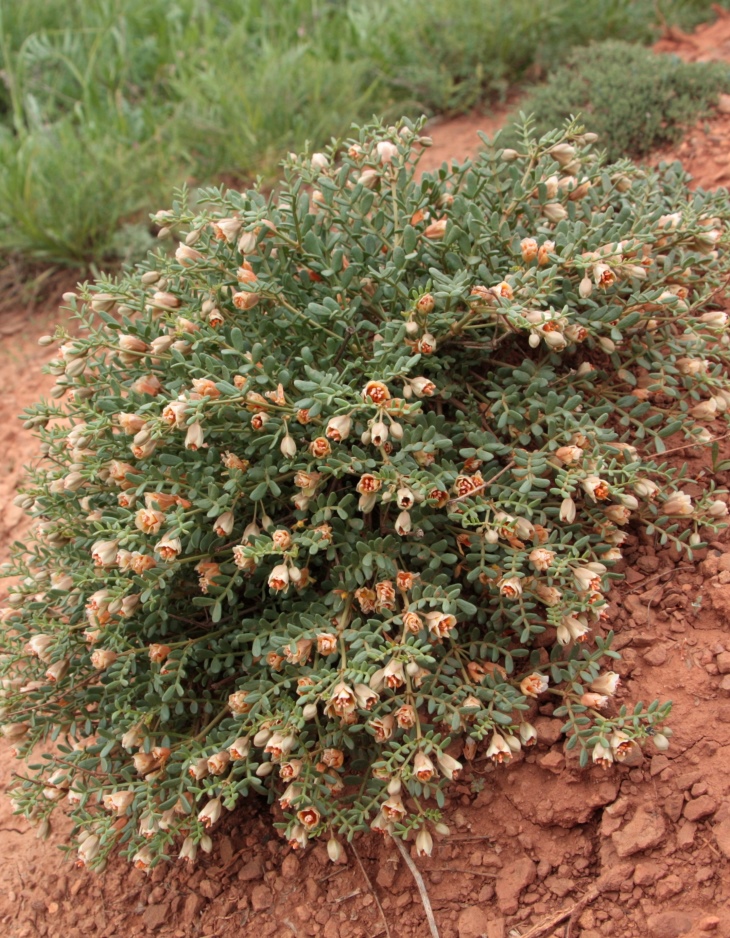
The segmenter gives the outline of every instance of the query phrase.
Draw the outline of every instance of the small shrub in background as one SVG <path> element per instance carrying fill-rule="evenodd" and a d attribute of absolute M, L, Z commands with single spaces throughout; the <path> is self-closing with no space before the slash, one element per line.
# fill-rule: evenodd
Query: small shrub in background
<path fill-rule="evenodd" d="M 413 162 L 420 129 L 406 121 L 397 128 L 366 126 L 341 151 L 289 157 L 278 192 L 208 190 L 202 203 L 189 206 L 185 193 L 155 220 L 181 239 L 174 256 L 154 256 L 121 277 L 84 285 L 66 299 L 82 323 L 77 338 L 57 329 L 56 387 L 24 417 L 40 434 L 44 456 L 18 501 L 37 518 L 36 536 L 16 550 L 6 572 L 18 577 L 2 619 L 3 732 L 27 764 L 13 792 L 18 810 L 44 824 L 58 805 L 70 806 L 80 861 L 98 868 L 116 847 L 143 869 L 168 856 L 193 859 L 219 818 L 255 791 L 275 804 L 276 825 L 296 848 L 324 836 L 335 859 L 344 840 L 367 828 L 416 839 L 419 851 L 429 853 L 449 781 L 479 752 L 499 764 L 536 739 L 529 717 L 535 699 L 550 699 L 579 763 L 608 765 L 648 739 L 665 749 L 667 704 L 617 706 L 607 595 L 627 532 L 640 527 L 687 553 L 722 522 L 728 508 L 713 490 L 691 496 L 663 456 L 667 440 L 710 446 L 709 420 L 724 418 L 729 403 L 727 317 L 716 301 L 730 267 L 725 249 L 730 206 L 724 193 L 689 192 L 680 168 L 642 171 L 627 161 L 604 167 L 573 124 L 538 139 L 526 130 L 517 151 L 494 145 L 473 162 L 417 179 Z"/>
<path fill-rule="evenodd" d="M 572 47 L 592 40 L 629 36 L 636 42 L 651 42 L 661 21 L 686 26 L 712 15 L 712 3 L 699 0 L 595 0 L 587 17 L 583 0 L 349 0 L 219 0 L 213 5 L 191 0 L 0 0 L 0 225 L 0 252 L 82 266 L 120 258 L 113 232 L 121 222 L 134 222 L 184 181 L 273 175 L 281 156 L 310 142 L 322 144 L 333 135 L 346 135 L 351 122 L 374 114 L 433 113 L 466 109 L 497 97 L 511 84 L 555 67 Z"/>
<path fill-rule="evenodd" d="M 551 75 L 546 83 L 532 91 L 520 105 L 520 110 L 535 115 L 537 133 L 545 133 L 573 115 L 579 115 L 587 127 L 598 134 L 610 160 L 616 160 L 625 155 L 640 157 L 659 147 L 677 141 L 684 130 L 710 111 L 720 92 L 730 90 L 730 67 L 721 63 L 687 63 L 674 56 L 657 54 L 643 47 L 619 41 L 609 41 L 574 50 L 566 62 Z M 520 133 L 516 124 L 512 133 Z"/>

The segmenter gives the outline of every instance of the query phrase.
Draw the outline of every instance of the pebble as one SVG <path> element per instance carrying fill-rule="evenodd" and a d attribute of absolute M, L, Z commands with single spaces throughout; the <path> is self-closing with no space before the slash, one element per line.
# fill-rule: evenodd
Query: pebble
<path fill-rule="evenodd" d="M 713 832 L 717 845 L 724 856 L 730 859 L 730 818 L 727 818 L 713 825 Z"/>
<path fill-rule="evenodd" d="M 677 910 L 670 912 L 660 912 L 648 916 L 647 923 L 652 938 L 679 938 L 690 930 L 693 924 L 693 918 L 691 914 Z"/>
<path fill-rule="evenodd" d="M 269 888 L 263 884 L 259 884 L 253 888 L 251 895 L 251 901 L 252 909 L 256 912 L 264 911 L 272 906 L 273 902 L 272 894 Z"/>
<path fill-rule="evenodd" d="M 145 911 L 143 916 L 143 920 L 147 928 L 151 930 L 161 927 L 168 919 L 170 911 L 169 903 L 161 903 L 163 904 L 149 905 Z"/>
<path fill-rule="evenodd" d="M 238 873 L 238 879 L 243 882 L 249 882 L 263 877 L 264 871 L 263 864 L 261 858 L 255 857 L 243 866 Z"/>
<path fill-rule="evenodd" d="M 678 829 L 677 834 L 677 845 L 681 848 L 685 848 L 692 845 L 696 835 L 697 825 L 691 821 L 685 820 Z"/>
<path fill-rule="evenodd" d="M 722 675 L 730 674 L 730 652 L 725 651 L 717 655 L 716 662 L 719 671 Z"/>
<path fill-rule="evenodd" d="M 666 825 L 662 814 L 650 805 L 640 805 L 631 821 L 622 829 L 612 834 L 612 840 L 619 856 L 623 858 L 656 846 L 663 840 L 666 830 Z"/>
<path fill-rule="evenodd" d="M 704 795 L 686 803 L 683 814 L 689 821 L 697 821 L 708 817 L 716 811 L 718 806 L 715 798 L 709 795 Z"/>
<path fill-rule="evenodd" d="M 675 823 L 679 820 L 685 803 L 683 793 L 680 791 L 671 794 L 664 802 L 664 809 L 668 817 Z"/>
<path fill-rule="evenodd" d="M 514 914 L 519 906 L 519 896 L 525 889 L 535 881 L 537 873 L 536 863 L 525 857 L 502 869 L 498 876 L 496 883 L 496 892 L 499 908 L 505 914 Z"/>
<path fill-rule="evenodd" d="M 639 886 L 643 886 L 650 885 L 657 881 L 660 877 L 666 873 L 666 865 L 660 862 L 651 860 L 644 860 L 637 863 L 634 873 L 634 882 Z"/>
<path fill-rule="evenodd" d="M 663 645 L 656 645 L 643 654 L 643 660 L 652 667 L 658 667 L 663 665 L 667 662 L 668 655 L 667 648 Z"/>
<path fill-rule="evenodd" d="M 190 893 L 187 897 L 183 909 L 182 918 L 187 924 L 196 921 L 204 904 L 203 898 L 196 893 Z"/>

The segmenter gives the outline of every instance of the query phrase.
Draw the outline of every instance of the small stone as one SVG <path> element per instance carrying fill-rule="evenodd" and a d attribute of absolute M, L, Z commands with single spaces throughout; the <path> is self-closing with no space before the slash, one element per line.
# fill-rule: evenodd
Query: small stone
<path fill-rule="evenodd" d="M 679 820 L 685 803 L 683 793 L 680 791 L 671 794 L 664 802 L 664 809 L 668 817 L 675 823 Z"/>
<path fill-rule="evenodd" d="M 702 774 L 700 770 L 693 770 L 688 772 L 683 773 L 676 778 L 675 783 L 677 788 L 681 790 L 686 790 L 690 788 L 702 778 Z"/>
<path fill-rule="evenodd" d="M 643 574 L 652 574 L 658 571 L 660 563 L 659 558 L 655 555 L 648 555 L 637 558 L 635 565 Z"/>
<path fill-rule="evenodd" d="M 535 881 L 537 871 L 536 864 L 528 858 L 522 858 L 501 870 L 496 883 L 496 892 L 499 908 L 505 914 L 510 915 L 515 913 L 519 906 L 519 897 L 522 892 Z"/>
<path fill-rule="evenodd" d="M 251 895 L 251 901 L 252 909 L 256 912 L 264 911 L 272 906 L 273 902 L 272 894 L 269 888 L 263 884 L 259 884 L 253 888 Z"/>
<path fill-rule="evenodd" d="M 657 881 L 666 871 L 666 866 L 659 862 L 651 860 L 644 860 L 637 863 L 634 873 L 634 883 L 640 886 L 650 885 Z"/>
<path fill-rule="evenodd" d="M 572 879 L 555 876 L 550 876 L 546 878 L 545 883 L 552 893 L 562 899 L 575 889 L 575 883 Z"/>
<path fill-rule="evenodd" d="M 716 811 L 718 806 L 716 801 L 711 795 L 705 795 L 687 802 L 684 808 L 684 816 L 691 821 L 697 821 L 710 816 Z"/>
<path fill-rule="evenodd" d="M 720 674 L 730 674 L 730 652 L 725 651 L 718 655 L 716 659 L 716 663 Z"/>
<path fill-rule="evenodd" d="M 696 834 L 697 826 L 693 821 L 684 820 L 677 831 L 677 845 L 682 848 L 690 847 L 694 841 Z"/>
<path fill-rule="evenodd" d="M 671 766 L 670 760 L 664 754 L 657 754 L 652 757 L 650 768 L 650 773 L 652 777 L 659 775 L 667 768 Z"/>
<path fill-rule="evenodd" d="M 217 897 L 222 890 L 222 886 L 218 883 L 209 879 L 203 879 L 198 886 L 198 890 L 203 897 L 207 899 L 213 899 Z"/>
<path fill-rule="evenodd" d="M 656 892 L 656 897 L 661 900 L 665 900 L 682 892 L 684 888 L 684 884 L 681 878 L 675 874 L 670 874 L 662 879 L 657 883 L 655 888 Z"/>
<path fill-rule="evenodd" d="M 623 883 L 631 878 L 634 870 L 634 864 L 629 862 L 627 863 L 614 863 L 604 872 L 600 876 L 595 885 L 599 892 L 620 892 Z"/>
<path fill-rule="evenodd" d="M 617 816 L 611 816 L 605 810 L 601 820 L 600 831 L 602 837 L 609 837 L 619 830 L 623 822 L 621 817 Z"/>
<path fill-rule="evenodd" d="M 652 938 L 676 938 L 687 933 L 692 928 L 693 920 L 692 914 L 678 911 L 661 912 L 648 916 L 647 923 Z"/>
<path fill-rule="evenodd" d="M 721 852 L 728 858 L 730 858 L 730 817 L 713 826 L 713 833 L 717 844 Z"/>
<path fill-rule="evenodd" d="M 537 763 L 540 767 L 549 771 L 555 774 L 559 774 L 562 770 L 565 764 L 565 758 L 563 754 L 556 750 L 552 750 L 536 759 Z"/>
<path fill-rule="evenodd" d="M 250 882 L 262 878 L 264 873 L 263 861 L 259 857 L 255 857 L 238 870 L 238 879 L 243 882 Z"/>
<path fill-rule="evenodd" d="M 724 553 L 717 558 L 717 568 L 718 572 L 726 571 L 725 572 L 730 571 L 730 553 Z M 726 94 L 724 97 L 728 97 Z M 707 559 L 709 560 L 709 556 Z"/>
<path fill-rule="evenodd" d="M 300 861 L 294 853 L 289 853 L 284 859 L 281 866 L 281 874 L 284 879 L 293 879 L 297 877 L 300 867 Z"/>
<path fill-rule="evenodd" d="M 643 659 L 646 663 L 654 667 L 659 667 L 666 663 L 668 655 L 666 647 L 662 645 L 656 645 L 645 652 Z"/>
<path fill-rule="evenodd" d="M 163 903 L 148 906 L 143 915 L 143 920 L 146 927 L 151 930 L 161 927 L 168 919 L 170 911 L 169 903 Z"/>
<path fill-rule="evenodd" d="M 623 829 L 616 832 L 612 835 L 612 840 L 619 856 L 623 858 L 654 847 L 661 843 L 665 835 L 666 825 L 661 813 L 650 805 L 640 805 L 633 818 Z"/>
<path fill-rule="evenodd" d="M 711 915 L 703 917 L 699 924 L 700 931 L 714 931 L 720 923 L 720 919 L 716 916 Z"/>
<path fill-rule="evenodd" d="M 230 837 L 224 835 L 218 839 L 219 850 L 221 861 L 224 867 L 229 865 L 233 857 L 234 851 L 232 842 Z"/>
<path fill-rule="evenodd" d="M 187 923 L 191 923 L 197 920 L 200 912 L 203 908 L 204 902 L 203 898 L 196 893 L 190 893 L 186 898 L 182 914 L 183 921 Z"/>
<path fill-rule="evenodd" d="M 537 741 L 542 744 L 550 746 L 554 745 L 560 739 L 562 735 L 561 729 L 563 721 L 547 717 L 536 717 L 533 723 L 537 732 Z"/>
<path fill-rule="evenodd" d="M 695 874 L 695 881 L 701 884 L 707 882 L 713 878 L 714 874 L 713 868 L 709 866 L 705 866 L 698 869 Z"/>
<path fill-rule="evenodd" d="M 479 906 L 473 905 L 465 908 L 460 912 L 457 925 L 459 938 L 480 938 L 485 934 L 489 924 L 488 918 L 485 912 Z"/>
<path fill-rule="evenodd" d="M 721 696 L 726 697 L 730 697 L 730 674 L 723 677 L 719 685 L 719 691 Z"/>

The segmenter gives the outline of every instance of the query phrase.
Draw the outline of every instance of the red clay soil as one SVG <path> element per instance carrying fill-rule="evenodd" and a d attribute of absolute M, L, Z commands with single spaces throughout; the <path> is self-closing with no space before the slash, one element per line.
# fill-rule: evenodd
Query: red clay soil
<path fill-rule="evenodd" d="M 609 622 L 623 657 L 616 667 L 622 677 L 616 704 L 672 698 L 672 747 L 664 754 L 648 750 L 631 765 L 580 770 L 566 752 L 552 703 L 543 703 L 534 716 L 539 744 L 505 769 L 477 758 L 450 791 L 445 818 L 453 833 L 436 844 L 432 858 L 417 860 L 442 938 L 693 938 L 730 937 L 730 531 L 690 563 L 636 535 L 625 551 L 625 582 L 614 592 Z M 68 825 L 57 820 L 48 842 L 38 841 L 26 822 L 12 815 L 8 800 L 0 797 L 0 923 L 7 938 L 158 935 L 162 938 L 321 938 L 425 938 L 429 932 L 419 892 L 407 867 L 393 845 L 371 834 L 358 840 L 344 863 L 332 866 L 322 845 L 296 854 L 273 832 L 266 805 L 257 801 L 224 819 L 212 854 L 191 866 L 164 865 L 147 876 L 115 859 L 101 877 L 76 868 L 60 851 Z M 49 389 L 51 380 L 38 369 L 51 356 L 35 344 L 48 327 L 49 313 L 11 318 L 0 310 L 0 552 L 25 526 L 11 501 L 24 464 L 36 456 L 36 440 L 22 430 L 14 415 Z M 705 186 L 729 180 L 730 114 L 720 114 L 707 131 L 698 127 L 675 152 Z M 424 168 L 437 168 L 444 159 L 474 154 L 479 146 L 476 129 L 496 130 L 496 120 L 472 117 L 431 125 L 435 145 L 424 155 Z M 730 58 L 730 16 L 688 37 L 673 31 L 660 47 L 694 58 Z M 688 450 L 677 455 L 700 485 L 710 477 L 707 456 Z M 0 763 L 0 792 L 8 785 L 16 765 L 3 748 Z M 715 480 L 727 486 L 730 478 L 721 473 Z"/>

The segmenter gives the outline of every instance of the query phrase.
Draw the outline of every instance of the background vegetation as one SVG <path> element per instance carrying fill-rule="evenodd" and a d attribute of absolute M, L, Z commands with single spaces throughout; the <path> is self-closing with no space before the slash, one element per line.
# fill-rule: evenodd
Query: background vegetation
<path fill-rule="evenodd" d="M 708 0 L 595 0 L 587 17 L 584 0 L 355 0 L 22 0 L 0 0 L 0 250 L 56 262 L 84 264 L 144 250 L 148 236 L 144 225 L 128 225 L 170 198 L 173 188 L 186 178 L 201 181 L 269 173 L 284 152 L 341 135 L 353 121 L 377 112 L 386 116 L 463 110 L 502 94 L 510 83 L 543 75 L 579 44 L 615 37 L 650 42 L 661 20 L 688 26 L 711 14 Z"/>
<path fill-rule="evenodd" d="M 626 155 L 640 157 L 679 138 L 683 128 L 708 112 L 720 92 L 730 90 L 730 70 L 724 63 L 687 63 L 674 56 L 659 54 L 640 46 L 619 41 L 609 41 L 573 50 L 567 61 L 520 103 L 519 111 L 535 116 L 535 130 L 543 134 L 562 124 L 570 115 L 580 113 L 590 130 L 597 133 L 610 161 L 615 161 Z M 516 129 L 509 135 L 516 138 Z"/>

